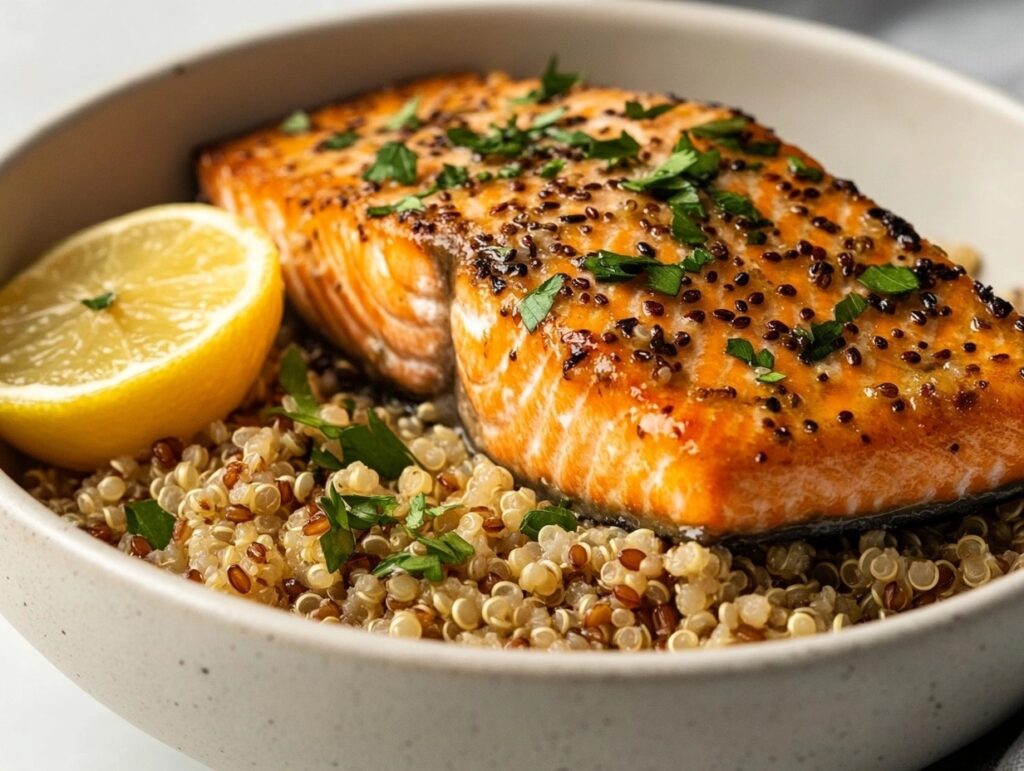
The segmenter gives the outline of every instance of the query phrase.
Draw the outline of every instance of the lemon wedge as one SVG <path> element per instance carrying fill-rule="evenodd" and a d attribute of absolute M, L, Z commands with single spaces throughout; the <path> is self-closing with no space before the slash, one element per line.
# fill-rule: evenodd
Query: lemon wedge
<path fill-rule="evenodd" d="M 188 437 L 239 405 L 256 376 L 278 330 L 283 307 L 283 287 L 276 248 L 262 231 L 224 210 L 200 204 L 175 204 L 152 207 L 96 225 L 64 241 L 0 289 L 0 437 L 38 459 L 72 468 L 89 469 L 117 456 L 139 452 L 164 435 Z"/>

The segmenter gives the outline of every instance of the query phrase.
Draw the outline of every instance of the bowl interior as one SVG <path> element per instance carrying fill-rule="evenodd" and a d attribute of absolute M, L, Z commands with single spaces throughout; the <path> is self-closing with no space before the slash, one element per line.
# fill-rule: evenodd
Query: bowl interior
<path fill-rule="evenodd" d="M 568 2 L 523 7 L 493 4 L 483 13 L 469 4 L 362 16 L 196 56 L 128 85 L 56 122 L 0 162 L 0 282 L 51 243 L 85 225 L 150 204 L 191 198 L 195 192 L 190 163 L 197 145 L 277 118 L 296 107 L 314 105 L 399 79 L 432 72 L 500 68 L 516 74 L 537 74 L 553 51 L 559 53 L 564 68 L 584 70 L 591 80 L 718 101 L 743 107 L 822 160 L 830 168 L 857 181 L 863 191 L 912 220 L 926 237 L 970 242 L 985 252 L 987 278 L 1005 288 L 1018 278 L 1014 260 L 1022 211 L 1016 191 L 1024 188 L 1024 110 L 1008 100 L 950 74 L 859 39 L 812 26 L 711 7 L 640 2 L 587 4 Z M 0 447 L 0 467 L 14 475 L 22 461 Z M 427 29 L 446 30 L 446 35 L 422 34 Z"/>

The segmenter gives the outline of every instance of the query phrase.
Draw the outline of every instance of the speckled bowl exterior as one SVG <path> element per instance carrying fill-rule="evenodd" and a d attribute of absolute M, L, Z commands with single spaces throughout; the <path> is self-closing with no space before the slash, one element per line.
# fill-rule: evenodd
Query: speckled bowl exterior
<path fill-rule="evenodd" d="M 481 769 L 845 769 L 918 767 L 978 734 L 1024 701 L 1024 574 L 1011 575 L 982 590 L 836 635 L 681 654 L 549 654 L 478 651 L 436 643 L 401 641 L 306 621 L 205 589 L 130 558 L 64 524 L 14 484 L 25 460 L 0 453 L 0 613 L 75 682 L 147 732 L 216 768 Z M 593 80 L 739 104 L 910 219 L 929 237 L 972 242 L 986 254 L 986 277 L 1004 288 L 1023 278 L 1017 257 L 1024 173 L 1024 109 L 984 87 L 861 39 L 796 22 L 706 5 L 553 1 L 541 4 L 423 3 L 340 13 L 334 22 L 187 56 L 55 120 L 0 158 L 0 281 L 52 242 L 89 223 L 150 204 L 187 198 L 195 192 L 188 159 L 196 145 L 313 104 L 412 75 L 469 68 L 536 72 L 553 50 Z"/>

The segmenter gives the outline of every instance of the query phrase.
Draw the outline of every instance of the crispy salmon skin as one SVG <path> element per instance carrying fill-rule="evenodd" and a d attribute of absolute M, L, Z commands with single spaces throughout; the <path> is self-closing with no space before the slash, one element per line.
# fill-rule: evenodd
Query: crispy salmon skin
<path fill-rule="evenodd" d="M 455 388 L 463 421 L 478 448 L 529 480 L 577 501 L 583 509 L 676 533 L 750 534 L 830 520 L 844 522 L 907 507 L 962 499 L 1024 480 L 1024 319 L 905 222 L 741 112 L 665 96 L 586 86 L 551 66 L 542 80 L 519 81 L 500 74 L 434 77 L 361 96 L 205 150 L 197 167 L 203 191 L 212 201 L 260 222 L 279 244 L 290 298 L 309 322 L 378 375 L 412 394 L 433 395 Z"/>

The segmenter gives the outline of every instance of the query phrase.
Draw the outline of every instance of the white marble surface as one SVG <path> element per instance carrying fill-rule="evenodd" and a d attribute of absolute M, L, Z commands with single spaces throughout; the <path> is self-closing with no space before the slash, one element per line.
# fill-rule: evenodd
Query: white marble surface
<path fill-rule="evenodd" d="M 373 0 L 246 0 L 243 8 L 226 0 L 90 0 L 0 0 L 0 147 L 21 136 L 41 120 L 136 71 L 167 62 L 226 37 L 269 29 L 284 20 L 314 21 L 327 16 L 343 2 L 369 2 Z M 11 769 L 200 769 L 199 765 L 142 733 L 76 688 L 0 619 L 0 768 Z M 775 10 L 854 28 L 941 62 L 1024 97 L 1024 50 L 1018 38 L 1024 26 L 1024 3 L 1020 0 L 977 0 L 967 3 L 950 0 L 782 0 L 738 0 L 738 4 Z"/>

